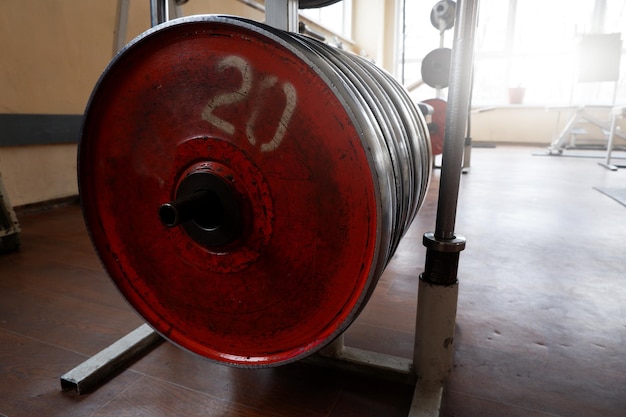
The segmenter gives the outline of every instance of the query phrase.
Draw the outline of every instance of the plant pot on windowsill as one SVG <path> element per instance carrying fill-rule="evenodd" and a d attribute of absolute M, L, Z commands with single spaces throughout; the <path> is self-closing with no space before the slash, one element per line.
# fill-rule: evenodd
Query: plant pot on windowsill
<path fill-rule="evenodd" d="M 524 99 L 525 92 L 525 88 L 523 87 L 512 87 L 508 89 L 509 103 L 510 104 L 522 104 Z"/>

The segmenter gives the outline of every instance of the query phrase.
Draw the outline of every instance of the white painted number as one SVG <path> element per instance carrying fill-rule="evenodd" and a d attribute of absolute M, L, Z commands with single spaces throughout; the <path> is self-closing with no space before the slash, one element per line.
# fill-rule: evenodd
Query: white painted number
<path fill-rule="evenodd" d="M 214 115 L 213 112 L 215 108 L 235 103 L 243 100 L 249 93 L 252 82 L 252 77 L 250 72 L 248 63 L 240 57 L 234 56 L 230 56 L 222 60 L 218 65 L 218 69 L 222 71 L 229 67 L 237 68 L 242 73 L 242 82 L 240 88 L 236 91 L 228 92 L 217 96 L 210 100 L 208 104 L 203 111 L 202 118 L 230 135 L 234 134 L 236 128 L 232 124 Z"/>
<path fill-rule="evenodd" d="M 282 114 L 271 141 L 260 145 L 260 149 L 265 152 L 275 150 L 281 143 L 296 105 L 296 91 L 292 84 L 288 83 L 284 83 L 282 89 L 286 99 L 285 107 Z M 251 145 L 256 145 L 257 141 L 254 133 L 254 129 L 260 110 L 260 106 L 259 101 L 257 101 L 253 112 L 246 126 L 246 134 Z M 276 84 L 277 79 L 274 75 L 263 79 L 260 86 L 261 91 L 270 88 Z"/>
<path fill-rule="evenodd" d="M 220 61 L 217 67 L 221 72 L 228 68 L 235 68 L 242 74 L 241 86 L 235 91 L 220 94 L 210 100 L 202 113 L 202 118 L 229 135 L 234 135 L 236 126 L 212 113 L 216 108 L 240 102 L 247 98 L 253 86 L 252 70 L 248 62 L 238 56 L 230 56 Z M 284 108 L 274 134 L 270 140 L 259 145 L 261 151 L 268 152 L 277 149 L 281 143 L 286 132 L 297 103 L 297 95 L 294 86 L 288 82 L 282 84 L 282 91 L 286 99 Z M 260 100 L 256 100 L 251 114 L 246 123 L 246 135 L 250 144 L 257 146 L 258 141 L 254 132 L 257 120 L 262 109 Z M 258 87 L 258 98 L 262 92 L 277 84 L 278 78 L 272 75 L 262 78 Z"/>

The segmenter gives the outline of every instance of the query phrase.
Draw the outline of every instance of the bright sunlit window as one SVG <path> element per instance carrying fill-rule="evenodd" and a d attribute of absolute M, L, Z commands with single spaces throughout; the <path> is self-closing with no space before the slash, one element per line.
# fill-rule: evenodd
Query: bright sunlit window
<path fill-rule="evenodd" d="M 526 88 L 524 103 L 532 105 L 612 104 L 614 98 L 617 103 L 626 103 L 626 41 L 622 49 L 619 82 L 601 82 L 579 83 L 577 74 L 578 46 L 583 35 L 591 33 L 622 33 L 621 39 L 626 40 L 626 1 L 620 0 L 481 0 L 476 38 L 473 103 L 477 105 L 496 105 L 508 103 L 508 87 L 522 87 Z M 409 84 L 420 76 L 421 61 L 426 54 L 439 46 L 439 32 L 431 24 L 429 18 L 431 10 L 436 1 L 404 0 L 405 25 L 404 44 L 399 41 L 399 59 L 396 69 L 399 79 L 404 75 L 404 83 Z M 415 99 L 425 99 L 434 95 L 434 89 L 424 85 L 414 92 Z M 454 29 L 445 32 L 446 47 L 451 47 Z"/>
<path fill-rule="evenodd" d="M 315 22 L 320 24 L 327 29 L 337 34 L 349 39 L 352 37 L 352 0 L 344 0 L 321 8 L 305 9 L 300 10 L 301 14 Z"/>

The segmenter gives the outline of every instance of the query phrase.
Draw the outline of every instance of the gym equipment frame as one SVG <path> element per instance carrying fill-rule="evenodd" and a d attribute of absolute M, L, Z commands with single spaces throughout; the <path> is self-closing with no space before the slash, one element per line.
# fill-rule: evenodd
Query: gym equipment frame
<path fill-rule="evenodd" d="M 478 1 L 470 0 L 458 1 L 454 44 L 451 62 L 448 107 L 435 232 L 425 233 L 423 242 L 427 249 L 424 273 L 420 275 L 413 361 L 344 346 L 342 334 L 315 356 L 307 358 L 315 362 L 377 374 L 386 373 L 415 384 L 415 389 L 409 417 L 438 416 L 440 407 L 444 383 L 451 370 L 458 290 L 457 272 L 460 253 L 465 248 L 465 239 L 455 233 L 456 212 L 469 107 L 475 30 L 477 18 Z M 108 379 L 130 360 L 144 354 L 162 340 L 157 332 L 144 325 L 113 345 L 62 376 L 61 383 L 62 389 L 85 393 Z M 277 27 L 285 28 L 290 31 L 297 31 L 297 0 L 267 0 L 266 4 L 267 20 Z M 167 6 L 167 1 L 151 0 L 153 23 L 164 23 L 167 19 L 163 11 Z"/>
<path fill-rule="evenodd" d="M 611 119 L 608 136 L 607 150 L 606 157 L 604 162 L 599 162 L 598 164 L 612 171 L 616 171 L 619 168 L 625 168 L 626 166 L 622 164 L 620 165 L 611 162 L 612 157 L 612 153 L 616 136 L 626 140 L 626 136 L 622 133 L 617 131 L 617 123 L 618 119 L 626 117 L 626 107 L 621 107 L 617 106 L 612 108 L 611 115 Z"/>

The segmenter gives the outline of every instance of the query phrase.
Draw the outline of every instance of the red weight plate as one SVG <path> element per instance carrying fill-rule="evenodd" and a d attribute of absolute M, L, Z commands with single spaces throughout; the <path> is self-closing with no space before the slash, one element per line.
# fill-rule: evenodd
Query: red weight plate
<path fill-rule="evenodd" d="M 443 148 L 445 130 L 446 112 L 447 105 L 446 101 L 436 98 L 423 101 L 425 103 L 433 107 L 434 111 L 432 115 L 432 121 L 428 126 L 431 141 L 432 153 L 434 155 L 442 154 Z"/>
<path fill-rule="evenodd" d="M 109 65 L 96 86 L 86 110 L 79 153 L 79 181 L 85 219 L 95 246 L 111 278 L 127 300 L 150 325 L 175 344 L 207 358 L 236 366 L 257 367 L 286 363 L 306 356 L 328 343 L 354 320 L 375 284 L 371 264 L 379 249 L 379 206 L 369 158 L 361 142 L 360 131 L 328 83 L 284 41 L 231 19 L 201 16 L 158 27 L 135 40 Z M 183 226 L 165 227 L 159 219 L 159 206 L 175 199 L 186 179 L 197 173 L 209 174 L 216 184 L 225 189 L 239 211 L 241 226 L 234 238 L 216 245 L 198 241 Z"/>

